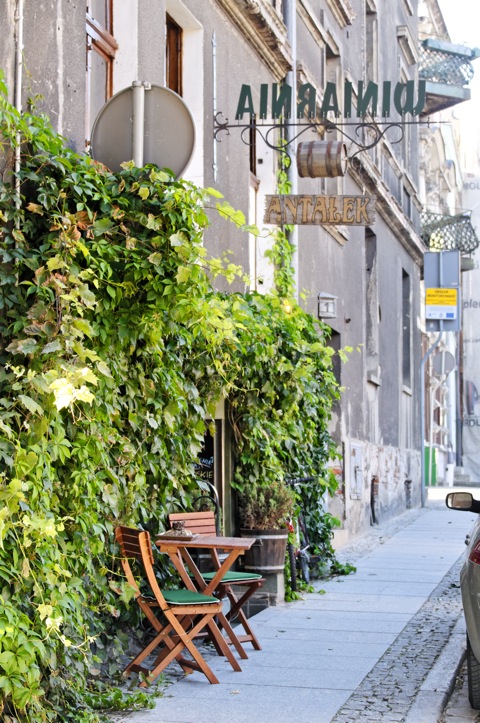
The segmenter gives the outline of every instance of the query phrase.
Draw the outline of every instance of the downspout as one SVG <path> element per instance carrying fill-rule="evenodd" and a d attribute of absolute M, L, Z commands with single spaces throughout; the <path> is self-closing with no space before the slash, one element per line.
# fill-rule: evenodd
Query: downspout
<path fill-rule="evenodd" d="M 20 115 L 22 112 L 22 87 L 23 65 L 23 22 L 24 18 L 23 14 L 24 4 L 24 0 L 17 0 L 15 18 L 16 36 L 15 59 L 15 83 L 14 102 L 15 108 Z M 21 138 L 20 131 L 17 131 L 14 158 L 15 182 L 15 203 L 17 210 L 20 208 L 20 179 L 19 175 L 20 171 L 21 147 Z M 16 220 L 16 224 L 19 225 L 19 218 L 17 214 Z"/>
<path fill-rule="evenodd" d="M 284 0 L 284 18 L 287 31 L 287 39 L 291 47 L 292 59 L 292 69 L 287 73 L 286 81 L 292 89 L 292 118 L 285 121 L 295 123 L 297 116 L 297 74 L 296 70 L 297 62 L 297 5 L 296 0 Z M 293 226 L 293 230 L 289 236 L 290 243 L 295 246 L 295 250 L 292 256 L 292 265 L 295 297 L 298 299 L 299 265 L 298 252 L 298 231 L 297 226 Z M 298 193 L 298 179 L 296 169 L 296 140 L 292 140 L 289 146 L 289 153 L 291 161 L 288 171 L 288 178 L 290 185 L 290 192 L 293 196 Z M 295 128 L 287 129 L 287 139 L 290 140 L 295 136 Z"/>
<path fill-rule="evenodd" d="M 217 51 L 216 34 L 213 30 L 211 43 L 212 47 L 212 112 L 213 118 L 215 123 L 217 112 Z M 212 165 L 213 173 L 213 178 L 216 183 L 217 180 L 217 172 L 218 168 L 217 161 L 217 142 L 215 138 L 213 140 L 213 161 Z"/>

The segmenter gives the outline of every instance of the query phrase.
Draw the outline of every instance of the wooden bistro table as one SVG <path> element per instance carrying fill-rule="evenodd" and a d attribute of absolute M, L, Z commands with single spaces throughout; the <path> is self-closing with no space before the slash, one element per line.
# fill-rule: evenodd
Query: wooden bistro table
<path fill-rule="evenodd" d="M 156 538 L 156 544 L 160 551 L 168 554 L 186 587 L 193 591 L 199 591 L 206 595 L 213 595 L 219 583 L 225 575 L 232 567 L 238 557 L 251 547 L 255 542 L 255 538 L 224 537 L 204 534 L 197 534 L 191 538 L 171 537 L 164 537 L 160 534 Z M 214 561 L 216 557 L 215 552 L 222 551 L 226 556 L 220 564 L 211 580 L 205 581 L 189 552 L 190 549 L 203 549 L 210 550 Z M 244 659 L 248 658 L 247 654 L 233 630 L 225 615 L 221 613 L 218 617 L 218 626 L 224 629 L 229 642 L 233 645 L 240 657 Z"/>

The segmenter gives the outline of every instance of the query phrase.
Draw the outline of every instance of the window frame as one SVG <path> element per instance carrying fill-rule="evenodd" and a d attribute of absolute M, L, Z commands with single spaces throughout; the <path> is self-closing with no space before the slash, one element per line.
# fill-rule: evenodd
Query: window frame
<path fill-rule="evenodd" d="M 179 95 L 183 96 L 183 29 L 173 18 L 169 13 L 166 13 L 165 38 L 165 85 Z M 175 63 L 171 63 L 172 59 L 174 59 Z"/>
<path fill-rule="evenodd" d="M 90 0 L 86 0 L 86 82 L 85 113 L 86 145 L 89 146 L 92 122 L 91 117 L 91 94 L 92 52 L 96 52 L 106 63 L 105 101 L 112 97 L 113 91 L 113 63 L 119 46 L 113 35 L 113 0 L 105 0 L 105 9 L 106 27 L 100 24 L 91 14 L 92 4 Z"/>

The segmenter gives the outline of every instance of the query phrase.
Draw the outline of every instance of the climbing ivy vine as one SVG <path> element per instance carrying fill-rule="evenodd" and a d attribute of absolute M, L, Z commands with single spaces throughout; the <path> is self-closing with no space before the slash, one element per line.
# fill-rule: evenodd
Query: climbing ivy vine
<path fill-rule="evenodd" d="M 7 101 L 6 89 L 0 80 L 0 160 L 3 179 L 0 189 L 0 711 L 3 721 L 103 721 L 94 708 L 126 705 L 121 693 L 97 683 L 103 665 L 114 679 L 116 662 L 107 653 L 116 645 L 131 595 L 118 574 L 112 531 L 118 522 L 133 524 L 148 519 L 161 529 L 171 507 L 188 504 L 196 485 L 193 468 L 218 399 L 228 397 L 238 440 L 236 476 L 239 491 L 257 477 L 274 478 L 301 469 L 323 470 L 333 448 L 327 431 L 330 403 L 337 393 L 327 349 L 312 318 L 285 294 L 219 294 L 210 281 L 222 269 L 219 260 L 207 260 L 203 241 L 208 205 L 227 215 L 228 207 L 214 190 L 198 188 L 155 167 L 136 168 L 130 163 L 115 175 L 89 158 L 72 152 L 41 115 L 19 114 Z M 16 185 L 12 159 L 16 146 L 22 151 Z"/>

